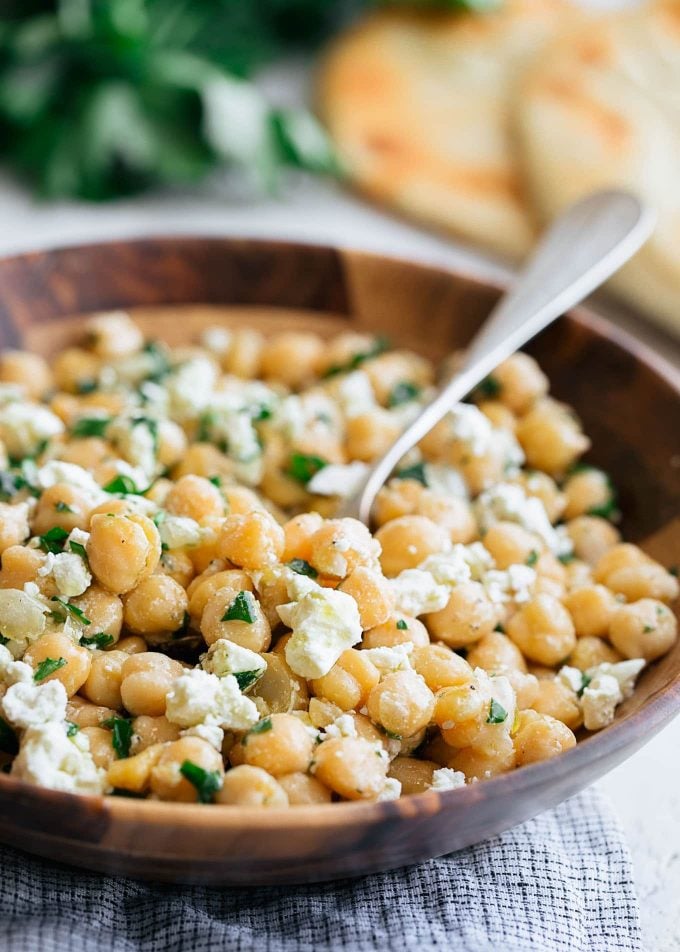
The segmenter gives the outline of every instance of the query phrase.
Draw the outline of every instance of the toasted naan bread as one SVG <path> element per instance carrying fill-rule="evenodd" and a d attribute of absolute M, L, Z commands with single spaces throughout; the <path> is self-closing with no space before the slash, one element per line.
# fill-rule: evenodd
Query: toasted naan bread
<path fill-rule="evenodd" d="M 579 14 L 561 0 L 507 0 L 499 11 L 483 14 L 452 13 L 426 14 L 392 11 L 372 15 L 338 40 L 328 53 L 319 76 L 319 108 L 352 180 L 368 195 L 417 218 L 516 259 L 528 251 L 535 236 L 534 222 L 524 196 L 510 126 L 510 100 L 525 68 L 554 32 Z"/>
<path fill-rule="evenodd" d="M 622 186 L 642 196 L 656 208 L 659 218 L 655 233 L 642 250 L 613 279 L 610 286 L 625 299 L 647 311 L 670 326 L 680 327 L 680 0 L 661 0 L 638 9 L 613 14 L 551 42 L 525 78 L 516 101 L 519 138 L 531 195 L 544 219 L 552 218 L 564 206 L 590 190 L 608 185 Z"/>

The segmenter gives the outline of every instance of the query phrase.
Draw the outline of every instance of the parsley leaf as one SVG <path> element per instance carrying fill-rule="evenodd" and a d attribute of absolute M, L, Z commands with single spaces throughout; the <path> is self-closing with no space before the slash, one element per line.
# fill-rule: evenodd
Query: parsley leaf
<path fill-rule="evenodd" d="M 65 541 L 69 534 L 66 530 L 58 526 L 54 526 L 43 535 L 39 536 L 39 544 L 41 549 L 48 553 L 58 554 L 63 551 Z"/>
<path fill-rule="evenodd" d="M 3 470 L 0 474 L 0 501 L 7 501 L 19 492 L 23 486 L 23 481 L 21 477 Z"/>
<path fill-rule="evenodd" d="M 499 380 L 491 374 L 482 381 L 477 388 L 481 395 L 488 398 L 493 398 L 498 396 L 501 391 L 502 386 Z"/>
<path fill-rule="evenodd" d="M 62 657 L 54 659 L 48 657 L 39 663 L 34 672 L 33 679 L 38 684 L 67 664 L 66 660 Z"/>
<path fill-rule="evenodd" d="M 592 678 L 584 672 L 581 672 L 582 682 L 580 687 L 577 692 L 577 696 L 580 697 L 584 694 L 583 693 L 590 683 Z"/>
<path fill-rule="evenodd" d="M 66 721 L 67 726 L 66 731 L 67 737 L 71 737 L 75 735 L 80 730 L 80 726 L 70 721 Z"/>
<path fill-rule="evenodd" d="M 286 563 L 289 568 L 298 574 L 314 579 L 318 577 L 318 572 L 310 563 L 303 559 L 294 559 Z"/>
<path fill-rule="evenodd" d="M 393 408 L 412 401 L 418 397 L 422 391 L 420 387 L 409 381 L 403 381 L 396 384 L 388 396 L 387 403 L 388 407 Z"/>
<path fill-rule="evenodd" d="M 410 479 L 421 483 L 424 487 L 428 487 L 428 483 L 425 470 L 425 465 L 422 461 L 411 466 L 397 470 L 394 474 L 394 478 L 399 479 Z"/>
<path fill-rule="evenodd" d="M 529 554 L 526 560 L 526 566 L 532 567 L 538 562 L 539 556 L 538 552 L 536 550 L 532 549 Z"/>
<path fill-rule="evenodd" d="M 250 671 L 235 672 L 234 676 L 238 684 L 239 688 L 242 692 L 251 686 L 258 680 L 262 673 L 260 670 L 254 670 Z"/>
<path fill-rule="evenodd" d="M 84 625 L 88 626 L 92 623 L 85 615 L 81 609 L 58 596 L 52 596 L 51 601 L 55 602 L 62 606 L 67 612 L 80 621 Z M 51 615 L 57 620 L 61 620 L 62 618 L 61 614 L 57 612 L 52 612 Z"/>
<path fill-rule="evenodd" d="M 247 743 L 248 736 L 251 734 L 258 734 L 265 733 L 271 730 L 273 726 L 272 721 L 270 716 L 268 716 L 256 723 L 243 737 L 241 743 L 245 746 Z"/>
<path fill-rule="evenodd" d="M 313 454 L 306 454 L 295 452 L 291 454 L 287 470 L 288 475 L 301 484 L 306 485 L 312 478 L 317 473 L 327 465 L 327 461 L 320 457 Z"/>
<path fill-rule="evenodd" d="M 69 542 L 69 546 L 72 552 L 80 556 L 83 560 L 87 561 L 87 556 L 85 547 L 80 543 L 72 540 Z"/>
<path fill-rule="evenodd" d="M 75 422 L 71 430 L 71 434 L 74 438 L 97 437 L 103 437 L 107 428 L 111 422 L 112 417 L 82 417 Z"/>
<path fill-rule="evenodd" d="M 253 601 L 253 597 L 251 593 L 246 591 L 240 591 L 236 596 L 222 618 L 221 621 L 241 621 L 252 624 L 255 620 Z"/>
<path fill-rule="evenodd" d="M 6 646 L 9 643 L 10 639 L 0 633 L 0 645 Z"/>
<path fill-rule="evenodd" d="M 180 767 L 180 772 L 196 789 L 199 803 L 211 803 L 216 792 L 220 790 L 222 785 L 222 779 L 218 771 L 207 771 L 189 760 L 185 760 Z"/>
<path fill-rule="evenodd" d="M 123 759 L 129 756 L 133 731 L 132 726 L 132 720 L 118 716 L 114 716 L 103 721 L 101 725 L 112 730 L 112 745 L 119 759 Z"/>
<path fill-rule="evenodd" d="M 506 720 L 508 713 L 502 705 L 494 698 L 492 698 L 490 703 L 488 716 L 486 722 L 489 724 L 498 724 L 502 723 Z"/>
<path fill-rule="evenodd" d="M 84 635 L 80 637 L 79 642 L 80 645 L 86 647 L 95 647 L 101 649 L 110 646 L 114 641 L 114 636 L 104 632 L 100 632 L 90 637 Z"/>
<path fill-rule="evenodd" d="M 404 619 L 401 619 L 396 622 L 396 628 L 399 630 L 408 630 L 408 625 Z"/>
<path fill-rule="evenodd" d="M 73 513 L 74 509 L 66 503 L 62 501 L 58 501 L 55 505 L 55 511 L 62 513 Z"/>
<path fill-rule="evenodd" d="M 143 490 L 138 489 L 131 477 L 123 474 L 119 474 L 103 487 L 104 491 L 108 493 L 113 493 L 126 495 L 130 494 L 141 495 L 147 490 Z"/>
<path fill-rule="evenodd" d="M 367 351 L 354 354 L 347 362 L 343 364 L 331 365 L 321 376 L 327 378 L 359 368 L 362 364 L 368 360 L 378 356 L 389 348 L 389 340 L 382 336 L 377 338 Z"/>

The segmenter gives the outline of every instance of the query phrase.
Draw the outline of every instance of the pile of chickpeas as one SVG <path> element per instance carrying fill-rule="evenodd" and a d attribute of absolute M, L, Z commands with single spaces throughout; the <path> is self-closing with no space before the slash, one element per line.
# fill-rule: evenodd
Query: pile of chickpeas
<path fill-rule="evenodd" d="M 370 336 L 345 333 L 328 340 L 314 334 L 288 331 L 266 337 L 251 328 L 212 328 L 195 347 L 151 346 L 128 315 L 118 313 L 91 318 L 80 346 L 68 347 L 48 363 L 36 354 L 6 350 L 0 357 L 0 467 L 3 471 L 0 511 L 0 589 L 36 591 L 39 599 L 69 603 L 66 612 L 52 614 L 40 638 L 14 618 L 10 638 L 0 617 L 4 643 L 36 672 L 47 659 L 64 662 L 40 683 L 59 680 L 68 694 L 66 721 L 85 738 L 102 779 L 102 792 L 164 800 L 274 807 L 404 795 L 427 791 L 442 768 L 462 774 L 469 783 L 555 756 L 575 745 L 583 720 L 578 694 L 556 675 L 564 664 L 583 672 L 602 663 L 641 658 L 650 663 L 673 647 L 677 623 L 669 606 L 679 593 L 676 577 L 638 548 L 621 540 L 611 482 L 605 472 L 578 463 L 590 444 L 572 410 L 548 396 L 548 381 L 534 360 L 520 352 L 502 364 L 471 399 L 496 430 L 511 435 L 524 453 L 525 465 L 510 468 L 497 440 L 480 453 L 455 436 L 447 420 L 436 426 L 377 496 L 373 533 L 357 521 L 332 517 L 338 499 L 311 493 L 290 460 L 337 465 L 377 459 L 406 424 L 405 406 L 426 399 L 436 376 L 432 364 L 413 352 L 384 349 Z M 261 721 L 247 731 L 225 730 L 217 746 L 199 732 L 189 734 L 167 717 L 167 696 L 177 678 L 202 665 L 201 658 L 220 639 L 255 652 L 266 661 L 266 672 L 243 690 L 256 706 Z M 356 602 L 362 640 L 341 653 L 326 673 L 310 680 L 295 673 L 285 658 L 290 635 L 277 610 L 291 601 L 282 567 L 301 564 L 318 585 L 343 592 Z M 436 554 L 481 542 L 497 570 L 530 565 L 536 576 L 526 599 L 498 601 L 474 578 L 453 586 L 445 607 L 413 618 L 396 608 L 391 580 Z M 298 396 L 304 424 L 284 425 L 273 408 L 252 417 L 260 454 L 255 462 L 235 457 L 231 443 L 173 382 L 179 369 L 199 357 L 213 369 L 215 393 L 236 392 L 261 380 L 277 402 Z M 474 499 L 498 482 L 517 485 L 542 504 L 552 526 L 561 525 L 568 552 L 559 556 L 526 524 L 501 517 L 482 533 Z M 87 532 L 83 548 L 91 583 L 76 596 L 64 595 L 49 568 L 49 534 Z M 75 479 L 42 487 L 36 473 L 56 460 L 82 468 L 107 495 L 103 500 Z M 45 409 L 62 425 L 46 436 L 16 424 L 11 408 L 16 401 Z M 488 679 L 505 676 L 512 692 L 513 717 L 490 717 Z M 447 493 L 422 478 L 428 464 L 446 467 L 462 476 L 468 495 Z M 201 530 L 193 540 L 176 546 L 162 542 L 163 518 L 189 519 Z M 341 395 L 342 381 L 359 372 L 373 399 L 348 411 Z M 130 435 L 136 411 L 154 422 L 151 464 Z M 408 647 L 407 664 L 383 671 L 366 649 Z M 248 593 L 252 620 L 224 619 L 240 593 Z M 213 780 L 208 798 L 180 768 L 189 762 Z M 115 724 L 123 721 L 129 738 L 121 747 Z M 1 755 L 10 773 L 14 754 Z M 20 751 L 23 732 L 13 728 Z"/>

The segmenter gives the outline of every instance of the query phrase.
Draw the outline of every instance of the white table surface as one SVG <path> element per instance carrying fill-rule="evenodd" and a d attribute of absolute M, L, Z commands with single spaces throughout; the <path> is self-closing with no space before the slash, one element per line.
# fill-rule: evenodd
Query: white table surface
<path fill-rule="evenodd" d="M 179 193 L 153 196 L 101 206 L 66 203 L 40 205 L 9 179 L 0 177 L 0 253 L 117 237 L 171 233 L 240 234 L 333 243 L 407 256 L 444 264 L 465 264 L 477 270 L 494 270 L 494 265 L 483 266 L 477 256 L 369 207 L 320 181 L 299 181 L 281 198 L 234 203 L 212 193 Z M 600 785 L 612 799 L 626 831 L 633 857 L 642 915 L 646 952 L 680 952 L 680 719 L 675 721 L 638 753 L 608 775 Z M 680 363 L 680 350 L 652 330 L 630 318 L 620 320 Z"/>

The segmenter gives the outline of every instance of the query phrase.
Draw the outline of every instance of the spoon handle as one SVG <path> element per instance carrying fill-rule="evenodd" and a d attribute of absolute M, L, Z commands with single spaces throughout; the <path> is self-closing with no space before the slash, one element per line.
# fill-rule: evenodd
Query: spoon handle
<path fill-rule="evenodd" d="M 468 346 L 461 366 L 378 461 L 373 464 L 358 492 L 344 503 L 339 514 L 357 518 L 367 523 L 375 496 L 401 458 L 414 446 L 462 399 L 505 359 L 568 309 L 574 306 L 606 280 L 636 252 L 651 234 L 655 221 L 654 212 L 634 196 L 621 191 L 612 190 L 595 193 L 568 208 L 545 233 L 530 260 L 509 291 L 496 306 Z"/>

